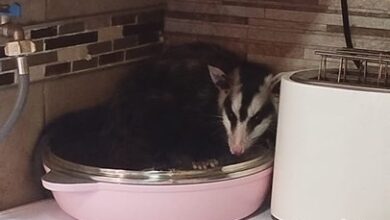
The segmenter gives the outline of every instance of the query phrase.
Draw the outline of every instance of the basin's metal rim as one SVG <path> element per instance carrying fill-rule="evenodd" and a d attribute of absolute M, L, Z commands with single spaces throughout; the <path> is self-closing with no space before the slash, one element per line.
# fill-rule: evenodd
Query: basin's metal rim
<path fill-rule="evenodd" d="M 265 170 L 273 166 L 273 152 L 270 150 L 265 150 L 263 154 L 256 158 L 239 163 L 203 170 L 171 170 L 167 171 L 147 170 L 139 171 L 103 168 L 84 165 L 65 160 L 55 155 L 47 146 L 43 156 L 43 163 L 52 173 L 55 172 L 61 176 L 66 176 L 80 180 L 77 182 L 102 182 L 128 184 L 154 185 L 175 184 L 186 184 L 205 183 L 228 180 L 242 177 L 254 174 Z"/>

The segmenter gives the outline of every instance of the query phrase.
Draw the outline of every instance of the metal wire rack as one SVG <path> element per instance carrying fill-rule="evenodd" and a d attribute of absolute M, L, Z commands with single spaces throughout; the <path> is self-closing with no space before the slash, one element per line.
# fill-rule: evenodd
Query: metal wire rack
<path fill-rule="evenodd" d="M 390 88 L 389 75 L 390 51 L 384 51 L 360 49 L 341 48 L 333 51 L 318 50 L 314 53 L 319 56 L 320 54 L 321 58 L 317 77 L 317 81 L 351 85 L 367 87 Z M 338 63 L 338 68 L 328 68 L 329 61 Z M 353 62 L 357 63 L 359 68 L 351 68 L 348 64 Z"/>

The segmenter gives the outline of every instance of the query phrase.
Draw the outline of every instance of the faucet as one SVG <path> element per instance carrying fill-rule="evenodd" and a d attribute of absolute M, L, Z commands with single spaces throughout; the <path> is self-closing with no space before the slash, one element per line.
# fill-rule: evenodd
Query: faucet
<path fill-rule="evenodd" d="M 1 34 L 2 36 L 9 37 L 13 37 L 15 41 L 16 40 L 24 40 L 24 32 L 21 26 L 19 25 L 14 24 L 10 23 L 10 19 L 12 16 L 17 17 L 21 16 L 21 6 L 17 3 L 13 3 L 15 4 L 7 5 L 0 5 L 0 23 L 2 27 Z M 14 35 L 12 36 L 9 35 Z"/>
<path fill-rule="evenodd" d="M 29 69 L 27 59 L 27 55 L 36 51 L 35 43 L 30 40 L 25 39 L 24 31 L 22 26 L 11 22 L 11 17 L 15 16 L 19 17 L 21 14 L 21 7 L 18 3 L 14 3 L 9 5 L 0 5 L 0 36 L 12 39 L 8 42 L 7 42 L 4 49 L 7 56 L 11 56 L 16 58 L 17 62 L 17 67 L 19 80 L 18 87 L 18 92 L 15 105 L 14 106 L 9 117 L 1 127 L 0 125 L 0 143 L 5 139 L 12 129 L 17 120 L 22 112 L 24 105 L 25 105 L 28 93 L 29 81 Z"/>

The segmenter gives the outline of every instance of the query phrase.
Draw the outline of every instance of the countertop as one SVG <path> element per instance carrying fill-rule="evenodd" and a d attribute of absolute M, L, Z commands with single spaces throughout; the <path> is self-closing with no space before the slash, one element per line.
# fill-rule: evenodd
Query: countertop
<path fill-rule="evenodd" d="M 0 212 L 0 220 L 76 220 L 62 211 L 57 204 L 53 199 L 46 199 L 48 200 L 43 200 L 25 205 Z M 263 208 L 258 211 L 251 216 L 244 220 L 272 220 L 270 214 L 269 209 L 265 209 Z"/>

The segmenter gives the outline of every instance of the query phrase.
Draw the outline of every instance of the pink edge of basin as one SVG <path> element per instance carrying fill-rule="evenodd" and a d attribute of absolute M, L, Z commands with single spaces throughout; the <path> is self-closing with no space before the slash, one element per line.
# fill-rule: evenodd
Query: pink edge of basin
<path fill-rule="evenodd" d="M 79 220 L 236 220 L 241 219 L 251 214 L 259 208 L 263 202 L 269 190 L 272 170 L 272 167 L 260 172 L 239 178 L 215 182 L 192 184 L 174 185 L 140 185 L 108 183 L 103 182 L 89 183 L 67 184 L 50 182 L 42 180 L 43 186 L 47 189 L 52 191 L 56 201 L 65 212 Z"/>

